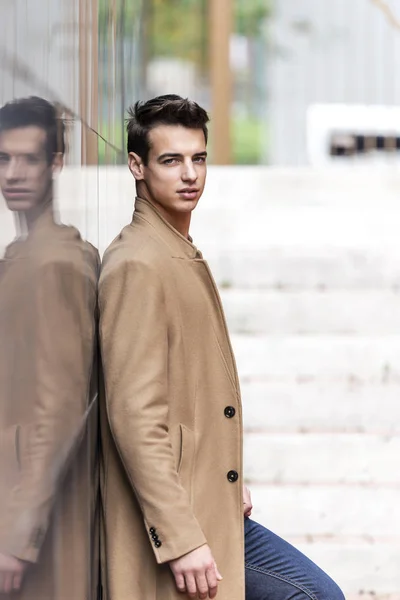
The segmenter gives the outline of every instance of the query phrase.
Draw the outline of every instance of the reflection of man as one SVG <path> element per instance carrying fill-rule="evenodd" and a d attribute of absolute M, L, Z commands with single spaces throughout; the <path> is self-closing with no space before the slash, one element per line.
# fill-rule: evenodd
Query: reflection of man
<path fill-rule="evenodd" d="M 176 96 L 163 96 L 135 106 L 128 124 L 129 167 L 136 181 L 137 197 L 132 223 L 124 228 L 105 253 L 99 285 L 100 332 L 107 410 L 101 409 L 105 476 L 102 492 L 105 537 L 104 586 L 107 600 L 177 600 L 182 597 L 213 598 L 217 595 L 222 600 L 307 600 L 343 600 L 343 594 L 333 581 L 298 551 L 250 518 L 252 506 L 248 490 L 243 486 L 241 405 L 237 372 L 219 296 L 209 268 L 189 236 L 191 216 L 203 192 L 206 176 L 207 114 L 199 105 Z"/>
<path fill-rule="evenodd" d="M 62 168 L 64 149 L 64 127 L 53 106 L 43 99 L 33 97 L 8 103 L 0 109 L 0 187 L 9 209 L 14 212 L 21 234 L 8 248 L 0 266 L 0 593 L 22 600 L 87 600 L 96 586 L 92 578 L 95 544 L 96 460 L 96 401 L 91 402 L 95 392 L 90 382 L 93 377 L 97 272 L 99 261 L 97 250 L 82 240 L 77 229 L 56 224 L 53 212 L 53 175 Z"/>

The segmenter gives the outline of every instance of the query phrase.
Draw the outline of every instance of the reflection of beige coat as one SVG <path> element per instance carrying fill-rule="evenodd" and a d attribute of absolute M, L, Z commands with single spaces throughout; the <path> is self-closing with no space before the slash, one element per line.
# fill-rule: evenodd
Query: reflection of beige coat
<path fill-rule="evenodd" d="M 96 457 L 97 402 L 87 411 L 95 390 L 90 388 L 93 360 L 97 275 L 99 263 L 97 250 L 82 240 L 74 228 L 55 225 L 50 214 L 44 213 L 27 239 L 10 245 L 0 267 L 0 551 L 31 562 L 26 572 L 22 591 L 9 597 L 22 600 L 87 600 L 96 584 L 91 573 L 97 536 L 95 527 L 97 486 L 95 461 Z"/>
<path fill-rule="evenodd" d="M 126 227 L 106 251 L 99 284 L 100 336 L 107 401 L 101 410 L 103 455 L 101 487 L 102 491 L 104 543 L 103 552 L 103 583 L 106 600 L 170 600 L 183 598 L 177 591 L 167 562 L 208 542 L 224 579 L 219 585 L 218 600 L 242 600 L 244 596 L 243 503 L 242 498 L 242 433 L 240 397 L 236 369 L 218 293 L 208 267 L 195 247 L 168 224 L 149 203 L 138 198 L 132 224 Z"/>

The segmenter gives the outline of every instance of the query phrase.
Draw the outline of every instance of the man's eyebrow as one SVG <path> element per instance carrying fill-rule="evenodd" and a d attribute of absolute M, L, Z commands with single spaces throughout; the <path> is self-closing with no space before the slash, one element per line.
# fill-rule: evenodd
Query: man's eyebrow
<path fill-rule="evenodd" d="M 174 153 L 170 152 L 172 153 L 165 153 L 161 155 L 156 160 L 161 161 L 168 158 L 183 158 L 183 155 L 179 153 Z M 203 152 L 198 152 L 193 155 L 193 157 L 207 157 L 207 152 L 205 151 L 201 151 Z"/>
<path fill-rule="evenodd" d="M 161 161 L 167 158 L 182 158 L 182 154 L 178 153 L 164 153 L 157 158 L 158 161 Z"/>
<path fill-rule="evenodd" d="M 39 157 L 41 154 L 41 152 L 21 152 L 23 153 L 20 153 L 16 156 L 27 157 Z M 5 151 L 1 151 L 0 149 L 0 156 L 9 156 L 9 153 Z"/>

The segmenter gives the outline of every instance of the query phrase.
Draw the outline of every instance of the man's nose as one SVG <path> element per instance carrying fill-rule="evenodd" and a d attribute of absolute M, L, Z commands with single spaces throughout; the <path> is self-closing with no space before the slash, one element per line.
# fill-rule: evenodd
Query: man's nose
<path fill-rule="evenodd" d="M 184 167 L 182 175 L 182 179 L 185 181 L 196 181 L 198 177 L 198 175 L 194 165 L 192 161 L 189 162 L 185 163 L 184 162 Z"/>
<path fill-rule="evenodd" d="M 23 166 L 19 161 L 15 159 L 11 159 L 8 163 L 6 171 L 6 179 L 11 182 L 12 181 L 16 181 L 20 180 L 24 178 L 24 170 Z"/>

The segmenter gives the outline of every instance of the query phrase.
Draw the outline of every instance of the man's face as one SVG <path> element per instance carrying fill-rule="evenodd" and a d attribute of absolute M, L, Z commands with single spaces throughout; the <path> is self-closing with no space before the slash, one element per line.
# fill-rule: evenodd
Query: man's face
<path fill-rule="evenodd" d="M 139 159 L 139 170 L 132 167 L 132 159 L 130 155 L 130 167 L 137 181 L 143 181 L 146 185 L 150 200 L 159 206 L 162 212 L 172 215 L 179 213 L 190 213 L 196 206 L 203 192 L 206 178 L 206 145 L 204 133 L 201 129 L 191 129 L 181 126 L 159 125 L 149 132 L 150 149 L 146 167 Z"/>
<path fill-rule="evenodd" d="M 40 127 L 28 126 L 4 131 L 0 133 L 0 188 L 8 207 L 12 211 L 28 211 L 35 208 L 47 199 L 51 186 L 54 166 L 48 163 L 46 155 L 46 131 Z"/>

